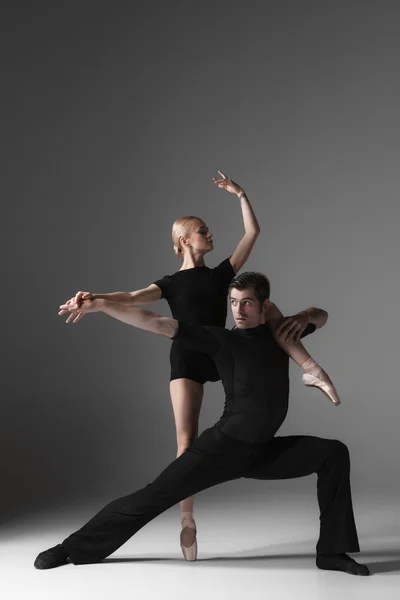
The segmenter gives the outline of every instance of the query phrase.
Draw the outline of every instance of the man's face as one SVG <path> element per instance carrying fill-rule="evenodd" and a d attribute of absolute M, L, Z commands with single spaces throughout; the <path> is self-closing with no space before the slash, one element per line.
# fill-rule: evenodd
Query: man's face
<path fill-rule="evenodd" d="M 265 312 L 267 309 L 269 304 L 269 300 L 265 300 L 262 308 L 258 299 L 257 299 L 253 288 L 247 288 L 243 290 L 238 290 L 233 288 L 230 292 L 230 303 L 236 327 L 242 329 L 252 328 L 257 326 L 266 322 L 265 317 Z"/>

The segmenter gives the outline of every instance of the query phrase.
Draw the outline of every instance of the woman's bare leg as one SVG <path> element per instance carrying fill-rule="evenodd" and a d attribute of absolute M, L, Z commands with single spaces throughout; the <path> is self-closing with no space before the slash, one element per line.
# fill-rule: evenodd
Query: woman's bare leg
<path fill-rule="evenodd" d="M 198 423 L 202 402 L 204 389 L 202 384 L 186 378 L 172 380 L 170 383 L 170 392 L 175 421 L 177 440 L 177 458 L 194 442 L 198 435 Z M 193 518 L 193 497 L 190 497 L 180 502 L 181 513 L 182 517 L 182 527 L 181 542 L 185 548 L 190 548 L 194 543 L 196 536 L 196 531 Z"/>
<path fill-rule="evenodd" d="M 273 304 L 270 317 L 267 321 L 276 341 L 279 345 L 290 357 L 294 362 L 304 370 L 302 379 L 304 384 L 310 387 L 316 387 L 322 391 L 334 405 L 339 405 L 341 402 L 335 387 L 327 374 L 311 356 L 301 342 L 293 343 L 288 343 L 284 342 L 276 335 L 276 331 L 282 320 L 283 316 L 274 304 Z"/>

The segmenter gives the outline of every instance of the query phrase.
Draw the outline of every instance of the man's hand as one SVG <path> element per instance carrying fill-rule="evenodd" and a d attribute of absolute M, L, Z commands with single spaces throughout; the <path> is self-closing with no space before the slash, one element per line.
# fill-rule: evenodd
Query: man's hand
<path fill-rule="evenodd" d="M 238 195 L 241 193 L 244 193 L 244 190 L 237 184 L 230 179 L 222 172 L 218 170 L 218 172 L 221 176 L 221 178 L 213 178 L 214 182 L 215 183 L 221 188 L 226 190 L 231 193 Z"/>
<path fill-rule="evenodd" d="M 70 313 L 65 323 L 71 323 L 69 322 L 77 323 L 86 314 L 90 312 L 97 312 L 98 308 L 95 297 L 94 295 L 88 292 L 79 291 L 75 296 L 59 307 L 61 309 L 57 314 L 61 316 L 69 312 Z"/>
<path fill-rule="evenodd" d="M 277 329 L 276 332 L 277 337 L 283 342 L 289 344 L 293 343 L 295 344 L 299 342 L 301 335 L 309 323 L 310 322 L 310 318 L 307 312 L 303 311 L 301 312 L 289 317 L 285 317 Z"/>

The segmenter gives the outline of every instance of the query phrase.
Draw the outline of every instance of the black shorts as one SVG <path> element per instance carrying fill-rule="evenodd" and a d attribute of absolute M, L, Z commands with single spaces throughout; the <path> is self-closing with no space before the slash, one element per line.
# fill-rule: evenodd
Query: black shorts
<path fill-rule="evenodd" d="M 192 350 L 182 343 L 177 340 L 172 342 L 170 353 L 170 360 L 171 368 L 170 381 L 177 379 L 184 378 L 190 379 L 204 385 L 206 381 L 215 382 L 220 380 L 220 376 L 212 359 L 209 355 Z"/>

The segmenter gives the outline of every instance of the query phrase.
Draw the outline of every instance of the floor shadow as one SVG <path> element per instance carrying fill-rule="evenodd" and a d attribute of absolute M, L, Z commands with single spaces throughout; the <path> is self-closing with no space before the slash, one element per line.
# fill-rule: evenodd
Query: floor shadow
<path fill-rule="evenodd" d="M 400 560 L 392 560 L 390 561 L 385 561 L 370 563 L 366 563 L 370 571 L 371 575 L 375 574 L 392 572 L 396 572 L 400 571 Z"/>
<path fill-rule="evenodd" d="M 192 568 L 201 568 L 201 566 L 216 567 L 237 567 L 255 569 L 265 569 L 266 567 L 281 568 L 287 568 L 288 564 L 288 560 L 296 560 L 300 562 L 305 559 L 315 558 L 315 554 L 297 554 L 289 555 L 285 554 L 277 555 L 258 555 L 254 554 L 247 556 L 214 556 L 199 558 L 195 561 L 190 563 Z M 145 562 L 149 564 L 158 562 L 164 565 L 172 564 L 186 568 L 188 563 L 180 556 L 169 557 L 120 557 L 103 559 L 102 563 L 143 563 Z M 303 561 L 298 567 L 302 569 L 309 568 L 315 568 L 314 560 L 307 565 Z"/>
<path fill-rule="evenodd" d="M 157 562 L 167 563 L 172 562 L 184 562 L 183 558 L 179 557 L 167 557 L 169 556 L 161 557 L 156 557 L 151 556 L 147 557 L 123 557 L 107 558 L 100 561 L 103 563 L 127 563 L 131 562 L 136 563 L 144 562 L 148 563 Z"/>
<path fill-rule="evenodd" d="M 218 567 L 225 566 L 239 566 L 247 568 L 265 568 L 267 565 L 274 568 L 287 568 L 289 562 L 297 561 L 301 562 L 298 568 L 315 568 L 315 552 L 298 552 L 294 553 L 280 552 L 271 553 L 271 548 L 266 547 L 215 556 L 203 556 L 191 565 L 201 567 L 201 565 L 214 566 Z M 400 571 L 400 552 L 392 549 L 383 550 L 382 549 L 375 551 L 371 550 L 363 553 L 359 556 L 353 553 L 353 558 L 362 563 L 367 564 L 371 574 L 379 574 Z M 101 562 L 108 563 L 139 563 L 143 562 L 150 563 L 159 562 L 165 564 L 170 563 L 176 565 L 186 566 L 186 563 L 181 556 L 151 556 L 145 557 L 141 556 L 139 557 L 118 557 L 105 559 Z M 370 557 L 376 558 L 381 556 L 387 558 L 392 557 L 398 560 L 390 560 L 374 562 L 368 562 L 366 559 Z M 303 563 L 304 559 L 311 561 L 307 564 Z"/>

